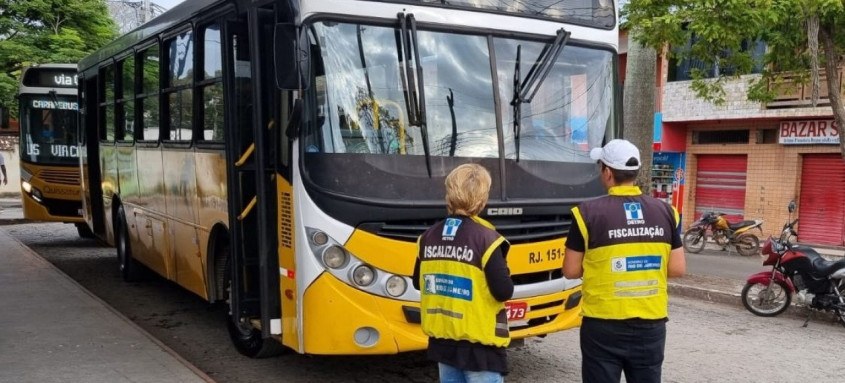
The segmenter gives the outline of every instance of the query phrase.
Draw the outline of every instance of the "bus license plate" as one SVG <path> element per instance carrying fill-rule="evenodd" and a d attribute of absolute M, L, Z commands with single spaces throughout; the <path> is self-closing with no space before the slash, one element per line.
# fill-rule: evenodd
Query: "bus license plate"
<path fill-rule="evenodd" d="M 516 321 L 523 320 L 528 310 L 528 306 L 526 302 L 515 301 L 517 302 L 507 302 L 506 306 L 508 321 Z"/>

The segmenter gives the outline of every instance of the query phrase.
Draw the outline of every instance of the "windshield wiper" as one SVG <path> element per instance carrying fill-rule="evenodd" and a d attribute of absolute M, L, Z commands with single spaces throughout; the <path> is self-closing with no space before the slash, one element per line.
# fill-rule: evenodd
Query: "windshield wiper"
<path fill-rule="evenodd" d="M 47 93 L 50 97 L 53 104 L 52 106 L 43 117 L 41 123 L 42 128 L 47 121 L 47 120 L 52 118 L 53 110 L 58 108 L 58 99 L 56 90 L 51 90 Z"/>
<path fill-rule="evenodd" d="M 409 125 L 419 125 L 420 129 L 428 176 L 431 177 L 430 153 L 428 140 L 424 89 L 423 72 L 419 52 L 416 22 L 413 14 L 398 13 L 401 30 L 401 38 L 400 61 L 404 60 L 404 64 L 401 76 L 409 117 Z M 411 64 L 411 50 L 413 52 L 414 68 Z M 410 23 L 410 31 L 408 25 Z"/>
<path fill-rule="evenodd" d="M 545 46 L 527 74 L 525 79 L 520 83 L 521 49 L 521 45 L 517 45 L 517 50 L 514 74 L 514 89 L 512 102 L 514 119 L 513 125 L 515 149 L 516 149 L 516 161 L 519 162 L 520 151 L 519 144 L 521 129 L 521 105 L 524 103 L 530 103 L 554 65 L 560 53 L 566 45 L 570 37 L 571 33 L 562 28 L 557 31 L 555 39 L 552 43 Z"/>

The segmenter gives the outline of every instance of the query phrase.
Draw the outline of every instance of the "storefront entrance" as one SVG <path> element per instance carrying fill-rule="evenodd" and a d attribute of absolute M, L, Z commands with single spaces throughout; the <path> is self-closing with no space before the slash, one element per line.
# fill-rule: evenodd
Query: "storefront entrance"
<path fill-rule="evenodd" d="M 747 172 L 747 155 L 719 155 L 697 155 L 698 162 L 697 169 L 697 179 L 695 193 L 695 219 L 705 212 L 712 211 L 719 213 L 725 213 L 728 220 L 732 222 L 744 219 L 745 196 Z"/>
<path fill-rule="evenodd" d="M 799 241 L 807 243 L 837 246 L 842 246 L 845 242 L 845 162 L 839 153 L 834 154 L 808 154 L 803 156 L 801 178 L 801 186 L 799 202 L 799 222 L 798 226 Z"/>

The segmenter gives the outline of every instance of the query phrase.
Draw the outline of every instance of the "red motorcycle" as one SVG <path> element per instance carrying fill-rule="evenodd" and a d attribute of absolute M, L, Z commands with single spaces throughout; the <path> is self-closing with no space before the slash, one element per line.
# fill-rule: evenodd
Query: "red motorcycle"
<path fill-rule="evenodd" d="M 833 312 L 840 323 L 845 327 L 845 271 L 845 259 L 834 261 L 827 261 L 816 251 L 810 247 L 792 244 L 798 234 L 794 228 L 799 219 L 795 219 L 785 225 L 779 238 L 769 237 L 762 249 L 763 265 L 772 267 L 771 271 L 764 271 L 749 276 L 741 294 L 742 301 L 745 308 L 755 315 L 767 317 L 779 315 L 788 308 L 795 294 L 797 304 L 803 304 L 816 311 L 826 311 Z M 794 201 L 789 204 L 790 219 L 795 207 Z M 803 326 L 806 326 L 810 318 L 809 314 Z"/>

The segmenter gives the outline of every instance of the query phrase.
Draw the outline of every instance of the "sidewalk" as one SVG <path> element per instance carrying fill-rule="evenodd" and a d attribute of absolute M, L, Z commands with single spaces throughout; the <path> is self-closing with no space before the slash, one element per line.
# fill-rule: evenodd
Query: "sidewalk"
<path fill-rule="evenodd" d="M 0 228 L 0 302 L 4 308 L 0 311 L 0 382 L 86 382 L 90 383 L 141 382 L 213 382 L 210 378 L 99 299 L 92 295 L 52 265 Z M 20 219 L 20 210 L 7 205 L 0 215 L 0 221 Z"/>

